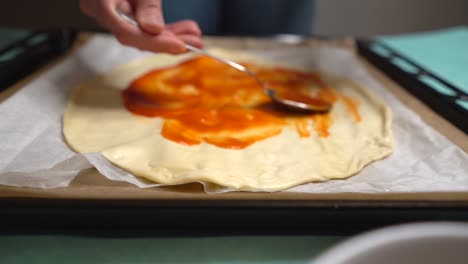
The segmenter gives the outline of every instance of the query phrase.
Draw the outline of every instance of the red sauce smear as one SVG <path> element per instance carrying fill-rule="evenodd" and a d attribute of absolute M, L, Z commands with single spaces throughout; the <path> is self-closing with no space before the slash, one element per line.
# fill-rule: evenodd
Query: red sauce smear
<path fill-rule="evenodd" d="M 196 145 L 204 142 L 224 148 L 237 149 L 242 149 L 254 143 L 279 134 L 285 126 L 292 124 L 301 137 L 308 137 L 312 135 L 308 125 L 309 120 L 314 120 L 314 129 L 319 137 L 327 137 L 332 123 L 329 113 L 319 113 L 307 115 L 296 115 L 279 111 L 273 107 L 269 97 L 263 93 L 262 88 L 248 75 L 212 59 L 204 56 L 188 60 L 171 67 L 153 70 L 133 81 L 127 89 L 123 91 L 124 106 L 131 112 L 138 115 L 163 118 L 164 122 L 161 133 L 165 138 L 178 143 L 188 145 Z M 269 68 L 248 64 L 243 64 L 257 74 L 259 78 L 280 93 L 289 95 L 292 99 L 301 98 L 309 103 L 321 103 L 320 99 L 331 104 L 338 100 L 339 96 L 321 80 L 317 74 L 281 68 Z M 357 104 L 350 97 L 342 97 L 348 109 L 355 117 L 359 116 Z M 306 93 L 312 85 L 318 88 L 315 98 Z"/>
<path fill-rule="evenodd" d="M 356 123 L 361 121 L 361 117 L 358 111 L 358 103 L 348 96 L 344 95 L 341 96 L 341 97 L 347 109 L 352 115 Z"/>

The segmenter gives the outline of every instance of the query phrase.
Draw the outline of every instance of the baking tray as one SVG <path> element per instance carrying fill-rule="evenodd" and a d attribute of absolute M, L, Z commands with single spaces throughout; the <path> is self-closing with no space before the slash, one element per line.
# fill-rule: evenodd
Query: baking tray
<path fill-rule="evenodd" d="M 32 31 L 8 29 L 0 29 L 0 38 L 2 38 L 2 44 L 0 48 L 0 92 L 31 73 L 53 59 L 59 56 L 71 46 L 76 36 L 76 32 L 71 30 Z"/>
<path fill-rule="evenodd" d="M 383 43 L 375 40 L 361 40 L 357 42 L 360 54 L 384 72 L 390 77 L 425 103 L 439 114 L 451 122 L 465 133 L 468 133 L 468 94 L 458 87 L 425 68 Z M 437 87 L 442 87 L 442 90 L 438 90 Z"/>
<path fill-rule="evenodd" d="M 451 220 L 468 221 L 468 193 L 429 193 L 373 194 L 351 193 L 329 194 L 268 193 L 248 193 L 240 192 L 211 195 L 203 194 L 200 185 L 192 184 L 176 187 L 159 188 L 157 192 L 152 189 L 139 189 L 128 184 L 111 182 L 99 176 L 97 170 L 88 170 L 81 173 L 72 184 L 72 188 L 46 190 L 0 186 L 0 205 L 1 233 L 56 233 L 120 235 L 152 235 L 249 234 L 352 234 L 372 228 L 393 224 L 417 221 Z M 398 95 L 403 101 L 414 100 L 409 94 L 400 94 L 404 90 L 390 81 L 372 66 L 363 61 L 372 74 Z M 440 119 L 442 133 L 447 133 L 453 136 L 455 141 L 462 145 L 466 138 L 464 134 Z M 417 111 L 430 120 L 440 118 L 431 114 L 429 110 L 422 107 Z M 81 34 L 78 43 L 84 43 L 89 35 Z M 266 44 L 269 40 L 257 40 Z M 220 43 L 230 41 L 219 39 Z M 245 43 L 251 43 L 253 39 L 249 39 Z"/>
<path fill-rule="evenodd" d="M 2 212 L 2 234 L 53 234 L 141 236 L 145 236 L 238 235 L 267 235 L 271 234 L 298 235 L 312 234 L 317 235 L 348 235 L 379 227 L 402 223 L 421 221 L 468 221 L 468 207 L 439 203 L 398 203 L 378 202 L 326 201 L 316 202 L 304 200 L 284 201 L 244 201 L 206 202 L 184 200 L 178 201 L 158 201 L 142 200 L 132 201 L 110 200 L 105 201 L 93 200 L 72 200 L 68 201 L 53 199 L 55 200 L 3 200 L 0 204 Z"/>

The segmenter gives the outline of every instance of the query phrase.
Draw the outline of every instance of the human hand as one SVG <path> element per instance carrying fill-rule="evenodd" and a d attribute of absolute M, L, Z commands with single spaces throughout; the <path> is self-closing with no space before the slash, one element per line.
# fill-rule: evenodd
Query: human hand
<path fill-rule="evenodd" d="M 197 23 L 191 20 L 184 20 L 169 24 L 164 23 L 161 0 L 80 0 L 80 7 L 83 13 L 93 18 L 102 26 L 111 32 L 119 42 L 125 45 L 132 46 L 144 50 L 176 54 L 185 52 L 185 43 L 201 48 L 203 45 L 201 38 L 201 31 Z M 117 10 L 130 14 L 135 17 L 140 27 L 136 27 L 120 17 Z"/>

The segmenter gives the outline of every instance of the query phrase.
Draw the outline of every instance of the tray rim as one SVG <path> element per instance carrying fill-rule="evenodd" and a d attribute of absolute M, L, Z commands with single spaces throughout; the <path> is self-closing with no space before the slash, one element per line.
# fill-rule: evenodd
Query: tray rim
<path fill-rule="evenodd" d="M 147 200 L 157 201 L 187 201 L 194 200 L 214 204 L 218 202 L 235 201 L 243 203 L 247 202 L 259 204 L 279 204 L 272 201 L 286 201 L 293 206 L 301 203 L 308 206 L 339 206 L 347 204 L 354 206 L 366 206 L 365 201 L 371 206 L 379 205 L 384 207 L 392 205 L 399 206 L 420 206 L 425 205 L 442 206 L 446 208 L 453 207 L 468 206 L 468 192 L 431 192 L 409 193 L 342 193 L 320 194 L 288 193 L 246 193 L 240 192 L 221 194 L 211 194 L 188 192 L 162 192 L 158 195 L 145 193 L 135 196 L 131 196 L 137 192 L 129 192 L 127 196 L 111 195 L 100 197 L 93 196 L 85 197 L 68 193 L 66 188 L 62 189 L 45 190 L 4 186 L 0 186 L 0 199 L 7 200 L 14 202 L 29 198 L 40 199 L 44 201 L 51 199 L 69 201 L 97 201 L 112 200 L 140 202 Z M 58 60 L 42 68 L 0 94 L 0 103 L 18 90 L 31 80 L 35 78 L 58 62 L 69 56 L 92 37 L 92 33 L 83 32 L 78 35 L 75 45 L 64 55 Z M 404 89 L 393 83 L 381 72 L 360 57 L 362 62 L 379 80 L 385 77 L 390 84 L 400 89 L 402 94 L 411 97 Z M 89 186 L 77 186 L 85 188 L 89 191 L 101 191 L 111 187 L 98 186 L 97 188 L 89 188 Z M 225 37 L 211 37 L 207 39 L 225 41 L 230 39 Z M 448 126 L 453 134 L 456 128 Z M 466 151 L 466 147 L 460 146 Z"/>

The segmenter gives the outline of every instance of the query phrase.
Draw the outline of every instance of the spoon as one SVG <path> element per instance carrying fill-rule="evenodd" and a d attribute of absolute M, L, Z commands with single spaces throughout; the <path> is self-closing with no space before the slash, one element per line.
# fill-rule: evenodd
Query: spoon
<path fill-rule="evenodd" d="M 297 112 L 325 112 L 330 110 L 332 106 L 331 104 L 322 100 L 306 96 L 307 95 L 292 92 L 284 93 L 278 93 L 275 89 L 268 87 L 252 72 L 240 64 L 228 59 L 217 56 L 188 44 L 185 44 L 185 48 L 188 50 L 198 54 L 207 56 L 230 66 L 249 75 L 251 77 L 262 87 L 264 93 L 268 95 L 274 104 L 286 110 Z M 136 19 L 120 10 L 117 10 L 117 13 L 128 22 L 135 26 L 139 26 Z"/>

